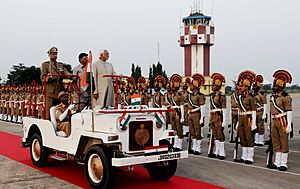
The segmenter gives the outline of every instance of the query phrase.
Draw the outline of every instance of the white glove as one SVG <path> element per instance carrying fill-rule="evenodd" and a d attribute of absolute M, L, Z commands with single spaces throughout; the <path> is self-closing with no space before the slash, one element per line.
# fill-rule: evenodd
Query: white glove
<path fill-rule="evenodd" d="M 287 125 L 286 132 L 287 134 L 291 132 L 292 130 L 292 125 L 291 127 L 292 123 L 292 111 L 288 111 L 287 114 Z"/>
<path fill-rule="evenodd" d="M 203 124 L 205 115 L 205 105 L 201 105 L 203 106 L 200 106 L 201 110 L 201 113 L 200 124 Z"/>
<path fill-rule="evenodd" d="M 222 127 L 224 128 L 226 125 L 226 109 L 222 109 L 223 114 L 223 118 Z"/>
<path fill-rule="evenodd" d="M 71 110 L 75 108 L 76 106 L 76 104 L 72 104 L 68 106 L 70 107 L 67 108 L 67 110 Z"/>
<path fill-rule="evenodd" d="M 181 117 L 180 122 L 183 123 L 184 121 L 184 105 L 180 105 Z"/>
<path fill-rule="evenodd" d="M 263 112 L 262 119 L 266 119 L 267 115 L 267 111 L 268 113 L 267 108 L 267 104 L 264 104 Z"/>
<path fill-rule="evenodd" d="M 235 130 L 237 130 L 239 125 L 239 122 L 237 122 L 235 126 Z"/>
<path fill-rule="evenodd" d="M 256 111 L 252 111 L 252 122 L 251 129 L 252 131 L 256 129 L 257 128 L 256 123 Z"/>

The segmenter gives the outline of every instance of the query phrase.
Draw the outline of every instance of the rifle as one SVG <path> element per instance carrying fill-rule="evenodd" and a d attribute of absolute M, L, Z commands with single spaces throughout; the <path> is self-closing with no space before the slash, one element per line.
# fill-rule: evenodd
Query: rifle
<path fill-rule="evenodd" d="M 274 154 L 272 140 L 272 123 L 271 112 L 270 115 L 270 121 L 269 125 L 270 129 L 269 130 L 270 134 L 270 138 L 268 143 L 268 147 L 266 151 L 267 155 L 267 168 L 272 168 L 273 162 L 273 156 Z"/>
<path fill-rule="evenodd" d="M 209 144 L 208 153 L 208 157 L 214 157 L 213 149 L 214 147 L 214 138 L 213 133 L 210 127 L 210 137 Z"/>
<path fill-rule="evenodd" d="M 235 125 L 233 121 L 231 126 L 231 124 L 230 124 L 227 126 L 231 129 L 229 130 L 230 136 L 230 143 L 234 143 L 234 125 Z"/>
<path fill-rule="evenodd" d="M 235 124 L 237 124 L 236 133 L 235 134 L 234 149 L 233 153 L 234 151 L 233 158 L 236 163 L 237 161 L 238 163 L 237 155 L 238 157 L 238 137 L 239 139 L 238 134 L 238 122 Z"/>

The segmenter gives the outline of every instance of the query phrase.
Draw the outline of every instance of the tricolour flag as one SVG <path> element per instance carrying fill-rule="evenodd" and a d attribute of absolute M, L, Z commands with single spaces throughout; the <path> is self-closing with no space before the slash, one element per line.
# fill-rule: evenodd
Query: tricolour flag
<path fill-rule="evenodd" d="M 84 72 L 82 77 L 80 85 L 81 85 L 82 90 L 86 91 L 87 89 L 91 82 L 90 77 L 91 79 L 91 75 L 93 79 L 92 61 L 92 54 L 90 50 L 89 53 L 89 54 L 87 66 L 85 66 Z M 94 82 L 94 79 L 92 80 L 93 84 L 92 83 L 93 87 L 93 92 L 95 88 Z M 88 91 L 86 92 L 90 93 L 90 91 Z"/>
<path fill-rule="evenodd" d="M 126 113 L 127 112 L 124 112 L 121 117 L 119 121 L 120 125 L 120 127 L 123 131 L 124 130 L 126 129 L 126 125 L 127 125 L 131 117 L 131 115 Z"/>
<path fill-rule="evenodd" d="M 163 112 L 156 112 L 155 117 L 157 121 L 159 124 L 160 125 L 166 124 L 165 123 L 165 119 L 162 113 Z"/>
<path fill-rule="evenodd" d="M 132 106 L 136 105 L 140 105 L 141 103 L 141 95 L 139 94 L 135 94 L 131 96 L 131 105 L 134 105 Z"/>

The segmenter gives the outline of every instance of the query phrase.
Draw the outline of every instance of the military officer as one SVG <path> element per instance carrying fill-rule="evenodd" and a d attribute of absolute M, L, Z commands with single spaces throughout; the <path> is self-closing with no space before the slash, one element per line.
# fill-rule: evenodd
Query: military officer
<path fill-rule="evenodd" d="M 234 130 L 236 131 L 237 128 L 238 118 L 239 105 L 238 104 L 238 96 L 240 92 L 240 87 L 238 82 L 234 82 L 235 84 L 235 91 L 232 93 L 231 98 L 231 119 L 232 117 L 231 132 L 230 143 L 234 143 Z"/>
<path fill-rule="evenodd" d="M 239 75 L 239 79 L 238 79 L 241 84 L 240 93 L 238 97 L 239 109 L 239 114 L 238 131 L 238 135 L 240 139 L 240 144 L 242 148 L 242 156 L 240 160 L 240 162 L 244 162 L 247 164 L 251 164 L 255 161 L 253 160 L 254 154 L 254 139 L 253 134 L 252 132 L 256 130 L 257 127 L 256 122 L 256 111 L 257 107 L 256 104 L 256 100 L 253 94 L 249 92 L 254 81 L 256 76 L 254 72 L 248 70 L 241 72 Z"/>
<path fill-rule="evenodd" d="M 281 171 L 285 171 L 288 169 L 287 162 L 289 149 L 288 144 L 288 135 L 292 130 L 292 98 L 284 90 L 286 86 L 286 83 L 292 83 L 292 77 L 290 73 L 285 70 L 277 70 L 273 75 L 274 79 L 273 86 L 273 93 L 270 98 L 270 109 L 272 117 L 271 134 L 273 145 L 273 149 L 275 153 L 275 164 L 270 168 L 277 168 Z"/>
<path fill-rule="evenodd" d="M 185 100 L 185 103 L 187 103 L 188 113 L 188 117 L 187 122 L 189 127 L 189 131 L 191 136 L 192 143 L 191 150 L 189 150 L 189 154 L 200 155 L 201 153 L 201 147 L 202 139 L 201 128 L 201 124 L 203 124 L 204 116 L 205 95 L 200 92 L 200 86 L 204 84 L 205 80 L 204 76 L 198 73 L 197 73 L 192 76 L 192 80 L 190 83 L 190 88 L 191 92 L 189 93 L 188 94 Z"/>
<path fill-rule="evenodd" d="M 163 100 L 164 98 L 163 105 L 163 106 L 167 108 L 167 109 L 171 108 L 172 104 L 171 99 L 172 94 L 172 90 L 170 81 L 168 81 L 166 85 L 166 93 L 164 95 Z M 170 121 L 170 112 L 166 112 L 166 121 L 167 129 L 171 129 L 172 127 Z"/>
<path fill-rule="evenodd" d="M 266 119 L 267 115 L 267 103 L 266 96 L 262 90 L 261 89 L 263 81 L 264 80 L 262 75 L 256 75 L 255 81 L 253 84 L 253 89 L 256 100 L 257 109 L 256 111 L 256 115 L 257 129 L 255 134 L 254 141 L 255 145 L 259 146 L 263 146 L 264 144 L 264 131 L 265 133 L 264 124 L 264 120 Z"/>
<path fill-rule="evenodd" d="M 169 113 L 170 122 L 172 127 L 172 130 L 176 131 L 177 133 L 178 138 L 175 138 L 174 145 L 175 146 L 173 146 L 175 150 L 182 150 L 183 133 L 183 129 L 182 124 L 184 121 L 184 100 L 183 95 L 179 91 L 182 78 L 181 76 L 177 74 L 173 74 L 170 79 L 171 80 L 171 84 L 172 92 L 170 98 L 171 102 L 171 106 L 174 110 Z"/>
<path fill-rule="evenodd" d="M 147 85 L 145 77 L 141 76 L 138 80 L 138 84 L 137 89 L 138 87 L 138 92 L 141 96 L 141 105 L 145 105 L 150 106 L 149 104 L 150 100 L 150 97 L 147 90 Z"/>
<path fill-rule="evenodd" d="M 189 130 L 188 123 L 188 105 L 187 100 L 189 92 L 188 89 L 191 82 L 191 79 L 188 77 L 186 77 L 182 84 L 182 92 L 181 92 L 183 96 L 185 104 L 184 105 L 184 113 L 183 132 L 185 136 L 187 134 Z"/>
<path fill-rule="evenodd" d="M 63 86 L 60 77 L 54 76 L 47 77 L 48 74 L 69 74 L 67 70 L 61 62 L 57 62 L 57 57 L 58 49 L 55 47 L 53 47 L 48 50 L 49 61 L 42 63 L 41 70 L 41 79 L 42 81 L 46 80 L 46 119 L 50 119 L 50 115 L 49 111 L 51 107 L 59 103 L 58 99 L 58 95 L 59 91 L 63 90 Z"/>
<path fill-rule="evenodd" d="M 125 91 L 122 98 L 122 104 L 123 108 L 127 108 L 126 107 L 131 105 L 131 97 L 133 94 L 135 90 L 135 81 L 133 77 L 131 77 L 127 78 L 127 79 L 125 87 Z"/>
<path fill-rule="evenodd" d="M 218 73 L 215 73 L 211 75 L 212 83 L 212 91 L 213 91 L 210 95 L 210 125 L 213 137 L 214 137 L 214 143 L 215 149 L 214 153 L 209 152 L 208 156 L 212 158 L 218 157 L 218 158 L 222 160 L 225 159 L 225 155 L 224 140 L 225 142 L 224 128 L 226 124 L 226 96 L 221 91 L 222 84 L 226 82 L 224 76 Z"/>

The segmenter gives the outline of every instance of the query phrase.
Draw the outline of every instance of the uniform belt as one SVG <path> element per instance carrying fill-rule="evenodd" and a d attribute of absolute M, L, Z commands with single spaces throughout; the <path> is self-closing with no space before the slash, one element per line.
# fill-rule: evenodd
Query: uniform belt
<path fill-rule="evenodd" d="M 194 114 L 201 113 L 199 111 L 195 111 L 193 112 L 189 112 L 189 114 Z"/>
<path fill-rule="evenodd" d="M 232 110 L 237 111 L 240 109 L 238 108 L 232 108 Z"/>
<path fill-rule="evenodd" d="M 288 114 L 285 112 L 282 113 L 274 115 L 272 115 L 272 119 L 280 118 L 281 117 L 286 116 Z"/>
<path fill-rule="evenodd" d="M 179 109 L 181 107 L 179 106 L 171 106 L 171 108 L 175 109 Z"/>
<path fill-rule="evenodd" d="M 210 113 L 218 112 L 222 112 L 222 109 L 214 109 L 210 110 Z"/>
<path fill-rule="evenodd" d="M 247 115 L 251 115 L 252 113 L 252 111 L 248 111 L 244 112 L 240 112 L 240 115 L 244 116 Z"/>
<path fill-rule="evenodd" d="M 192 113 L 197 112 L 200 110 L 200 107 L 190 110 L 190 112 L 194 112 Z"/>

